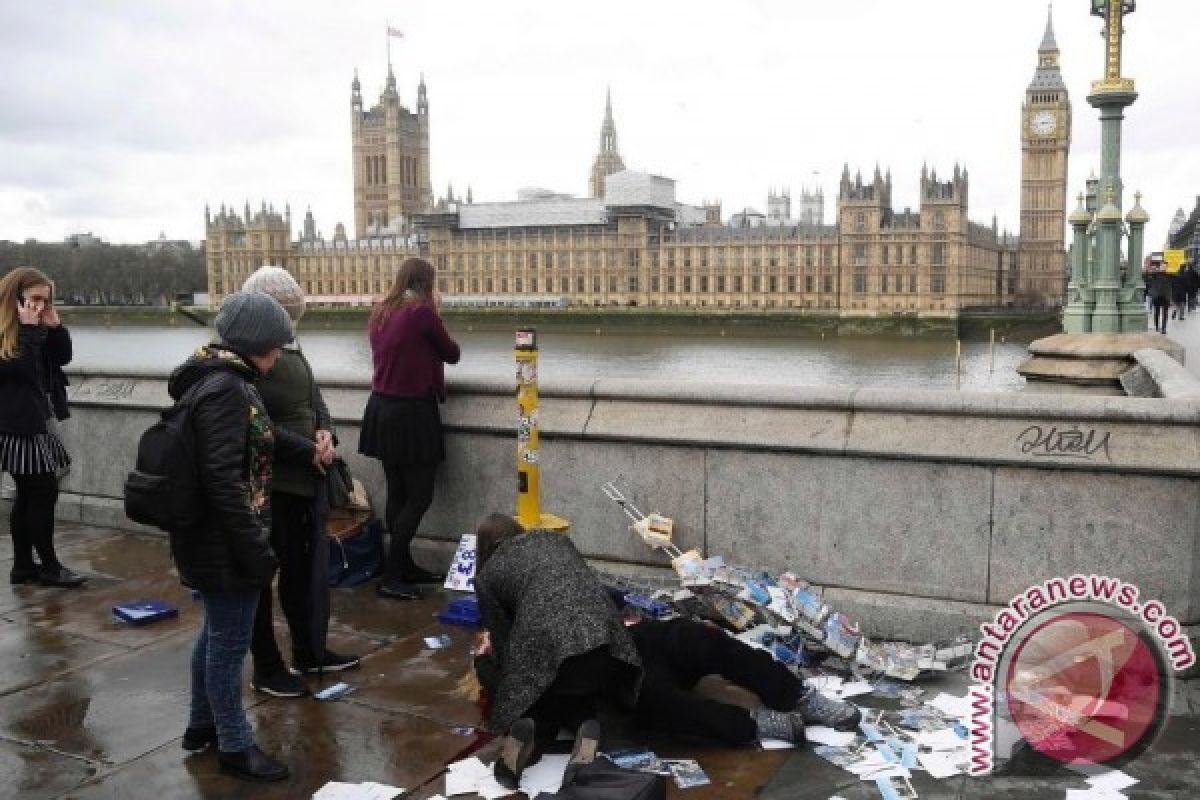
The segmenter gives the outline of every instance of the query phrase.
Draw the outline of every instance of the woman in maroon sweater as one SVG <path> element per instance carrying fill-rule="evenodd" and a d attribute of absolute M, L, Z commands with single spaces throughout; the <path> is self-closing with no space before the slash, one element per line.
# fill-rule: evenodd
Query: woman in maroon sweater
<path fill-rule="evenodd" d="M 445 455 L 438 403 L 445 400 L 444 363 L 458 363 L 461 349 L 447 332 L 437 310 L 433 266 L 422 258 L 406 258 L 388 295 L 373 310 L 368 327 L 374 368 L 372 387 L 364 417 L 358 452 L 382 461 L 387 483 L 386 523 L 392 539 L 384 576 L 376 587 L 379 595 L 396 599 L 417 599 L 420 595 L 415 584 L 440 582 L 444 576 L 419 567 L 412 558 L 411 544 L 423 515 L 431 504 L 437 467 Z"/>

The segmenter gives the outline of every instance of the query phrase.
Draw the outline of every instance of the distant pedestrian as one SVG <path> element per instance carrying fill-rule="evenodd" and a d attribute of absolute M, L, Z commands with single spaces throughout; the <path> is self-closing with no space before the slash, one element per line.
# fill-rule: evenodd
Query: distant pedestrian
<path fill-rule="evenodd" d="M 190 718 L 181 746 L 192 752 L 217 744 L 219 768 L 242 779 L 273 782 L 289 777 L 288 768 L 259 749 L 242 704 L 242 667 L 251 639 L 255 614 L 263 589 L 270 586 L 278 562 L 268 542 L 273 464 L 275 459 L 317 458 L 316 446 L 297 437 L 277 436 L 254 382 L 270 371 L 293 334 L 289 315 L 273 298 L 261 293 L 238 292 L 226 297 L 214 322 L 220 340 L 202 347 L 171 374 L 167 385 L 171 398 L 188 403 L 194 439 L 193 449 L 205 513 L 200 524 L 189 529 L 169 531 L 171 553 L 182 582 L 200 593 L 206 614 L 193 651 Z"/>
<path fill-rule="evenodd" d="M 72 360 L 72 340 L 66 327 L 62 325 L 53 301 L 53 284 L 42 272 L 28 267 L 17 267 L 0 279 L 0 471 L 11 474 L 17 490 L 10 517 L 10 534 L 13 540 L 14 558 L 9 581 L 14 585 L 30 583 L 69 588 L 80 587 L 87 578 L 61 565 L 53 545 L 55 509 L 58 493 L 58 473 L 68 467 L 71 459 L 55 430 L 57 422 L 67 418 L 66 379 L 61 368 Z M 33 560 L 35 550 L 41 563 Z"/>
<path fill-rule="evenodd" d="M 1167 312 L 1171 299 L 1171 282 L 1170 275 L 1161 269 L 1146 272 L 1146 278 L 1148 289 L 1148 295 L 1152 303 L 1154 327 L 1157 333 L 1166 334 Z"/>
<path fill-rule="evenodd" d="M 395 599 L 414 599 L 420 596 L 416 583 L 440 583 L 445 575 L 419 567 L 412 557 L 411 544 L 422 518 L 432 502 L 436 472 L 445 455 L 442 425 L 438 405 L 445 400 L 444 363 L 458 363 L 461 349 L 449 335 L 438 312 L 440 298 L 435 291 L 435 268 L 424 259 L 413 257 L 403 261 L 389 294 L 373 308 L 368 324 L 374 371 L 371 392 L 366 406 L 359 444 L 359 453 L 382 461 L 387 485 L 386 525 L 392 538 L 384 575 L 376 588 L 379 595 Z"/>
<path fill-rule="evenodd" d="M 1195 265 L 1190 263 L 1184 266 L 1185 282 L 1185 287 L 1187 295 L 1187 309 L 1189 312 L 1197 310 L 1197 297 L 1200 292 L 1200 273 L 1196 272 Z"/>
<path fill-rule="evenodd" d="M 1178 319 L 1181 321 L 1185 320 L 1187 303 L 1187 279 L 1182 269 L 1171 275 L 1170 279 L 1172 308 L 1171 319 Z"/>
<path fill-rule="evenodd" d="M 323 467 L 331 464 L 336 453 L 332 420 L 310 365 L 298 344 L 285 345 L 276 364 L 255 382 L 277 435 L 291 434 L 313 444 L 319 452 L 320 467 L 306 460 L 290 463 L 276 460 L 272 475 L 270 544 L 279 562 L 278 596 L 289 630 L 294 670 L 302 673 L 330 672 L 356 667 L 360 660 L 357 656 L 337 653 L 326 646 L 329 612 L 328 557 L 329 542 L 325 531 L 328 503 Z M 272 593 L 269 586 L 264 589 L 256 613 L 251 651 L 254 666 L 252 685 L 258 691 L 280 697 L 296 697 L 308 694 L 307 685 L 286 666 L 277 644 L 273 626 Z M 242 290 L 267 294 L 279 302 L 288 313 L 294 328 L 306 311 L 306 301 L 303 290 L 287 270 L 274 266 L 262 266 L 247 279 Z"/>

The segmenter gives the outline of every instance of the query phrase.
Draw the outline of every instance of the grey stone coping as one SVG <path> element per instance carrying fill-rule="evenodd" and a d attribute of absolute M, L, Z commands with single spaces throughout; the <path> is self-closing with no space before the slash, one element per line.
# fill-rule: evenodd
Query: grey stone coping
<path fill-rule="evenodd" d="M 1013 393 L 970 393 L 905 389 L 780 386 L 650 382 L 606 379 L 555 383 L 543 387 L 538 426 L 547 438 L 665 445 L 685 448 L 805 453 L 966 464 L 1190 476 L 1200 475 L 1200 393 L 1188 394 L 1194 382 L 1177 381 L 1179 396 L 1172 399 Z M 516 427 L 515 384 L 506 380 L 453 381 L 442 416 L 448 430 L 511 437 Z M 149 377 L 76 375 L 70 391 L 71 403 L 81 409 L 159 410 L 169 402 L 163 373 Z M 324 386 L 331 413 L 343 428 L 352 429 L 360 421 L 369 385 L 360 381 Z M 1175 375 L 1174 368 L 1151 355 L 1148 360 L 1165 373 Z"/>
<path fill-rule="evenodd" d="M 1140 366 L 1148 372 L 1162 397 L 1168 399 L 1200 399 L 1200 382 L 1176 360 L 1161 350 L 1150 348 L 1135 350 L 1133 356 Z"/>
<path fill-rule="evenodd" d="M 1022 419 L 1048 417 L 1083 420 L 1105 420 L 1172 425 L 1200 424 L 1200 383 L 1162 351 L 1146 349 L 1141 364 L 1154 364 L 1165 381 L 1170 377 L 1173 394 L 1162 398 L 1109 397 L 1035 392 L 995 393 L 893 388 L 780 385 L 748 385 L 702 382 L 675 383 L 626 379 L 560 379 L 540 384 L 540 397 L 602 401 L 646 402 L 681 405 L 800 409 Z M 164 407 L 169 402 L 165 389 L 167 370 L 116 370 L 108 372 L 94 370 L 72 371 L 71 401 L 97 405 Z M 511 398 L 516 392 L 515 380 L 488 378 L 448 379 L 451 396 L 477 395 Z M 321 381 L 325 389 L 369 392 L 368 380 Z"/>

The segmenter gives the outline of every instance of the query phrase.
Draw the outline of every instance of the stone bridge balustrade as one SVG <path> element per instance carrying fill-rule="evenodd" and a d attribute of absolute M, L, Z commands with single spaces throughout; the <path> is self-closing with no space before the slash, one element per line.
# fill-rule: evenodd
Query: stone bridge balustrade
<path fill-rule="evenodd" d="M 1187 624 L 1200 623 L 1200 395 L 1185 390 L 1168 399 L 1019 393 L 985 394 L 889 389 L 691 384 L 603 380 L 541 384 L 543 502 L 572 519 L 571 535 L 586 555 L 612 568 L 666 565 L 626 531 L 626 519 L 599 489 L 604 481 L 617 479 L 638 508 L 674 516 L 677 544 L 739 563 L 795 572 L 826 588 L 828 602 L 860 619 L 868 633 L 925 640 L 969 630 L 1029 585 L 1054 576 L 1096 572 L 1131 581 Z M 455 542 L 489 510 L 513 510 L 516 490 L 514 455 L 517 408 L 514 382 L 452 381 L 444 410 L 448 450 L 433 505 L 422 526 L 419 547 L 448 559 Z M 62 516 L 102 526 L 137 529 L 122 515 L 121 485 L 135 455 L 137 437 L 167 403 L 165 372 L 98 374 L 73 374 L 72 417 L 63 428 L 75 464 L 63 483 Z M 358 428 L 369 387 L 367 381 L 323 383 L 347 459 L 382 512 L 384 479 L 377 463 L 356 455 Z M 1150 365 L 1178 377 L 1168 364 Z"/>

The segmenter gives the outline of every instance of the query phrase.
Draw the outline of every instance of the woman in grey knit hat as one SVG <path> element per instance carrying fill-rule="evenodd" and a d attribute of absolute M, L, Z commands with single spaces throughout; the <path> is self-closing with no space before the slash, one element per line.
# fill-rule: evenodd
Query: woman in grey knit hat
<path fill-rule="evenodd" d="M 289 776 L 288 768 L 259 749 L 242 705 L 241 673 L 260 596 L 270 584 L 278 563 L 265 535 L 270 523 L 271 486 L 275 462 L 319 463 L 319 452 L 312 441 L 275 429 L 253 382 L 270 371 L 280 356 L 281 348 L 293 339 L 291 320 L 279 303 L 264 294 L 237 292 L 226 298 L 214 322 L 220 341 L 200 347 L 169 379 L 168 390 L 175 402 L 189 409 L 195 464 L 205 512 L 197 524 L 168 532 L 172 556 L 183 584 L 199 592 L 206 614 L 193 651 L 190 716 L 181 746 L 195 752 L 216 744 L 220 769 L 240 778 L 257 781 L 283 780 Z"/>
<path fill-rule="evenodd" d="M 331 651 L 326 645 L 329 613 L 327 514 L 326 484 L 323 471 L 307 463 L 276 463 L 271 490 L 271 520 L 270 543 L 280 563 L 277 592 L 291 635 L 293 668 L 300 673 L 330 672 L 356 667 L 360 658 Z M 334 425 L 311 367 L 301 349 L 294 343 L 285 346 L 273 369 L 255 381 L 275 428 L 285 430 L 314 443 L 326 467 L 335 455 Z M 265 588 L 257 609 L 251 651 L 254 667 L 251 686 L 258 691 L 280 697 L 299 697 L 309 693 L 305 682 L 287 669 L 274 635 L 271 589 Z M 288 270 L 274 266 L 262 266 L 245 281 L 242 291 L 263 293 L 275 299 L 286 310 L 294 328 L 307 310 L 304 292 Z"/>

